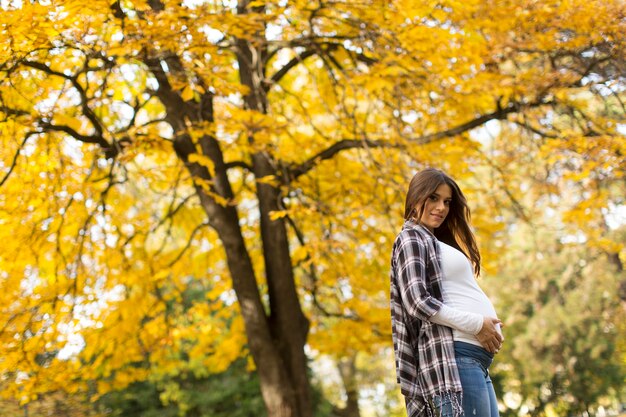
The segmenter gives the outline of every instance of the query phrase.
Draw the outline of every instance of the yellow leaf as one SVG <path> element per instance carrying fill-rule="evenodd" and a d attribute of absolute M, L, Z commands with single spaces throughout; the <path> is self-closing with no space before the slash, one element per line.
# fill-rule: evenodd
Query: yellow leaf
<path fill-rule="evenodd" d="M 272 185 L 270 186 L 276 187 L 280 184 L 279 183 L 275 175 L 270 175 L 259 178 L 257 178 L 256 181 L 258 183 Z"/>
<path fill-rule="evenodd" d="M 287 216 L 288 212 L 287 210 L 282 210 L 278 211 L 271 211 L 269 214 L 270 220 L 274 221 L 276 220 L 284 217 Z"/>
<path fill-rule="evenodd" d="M 191 163 L 196 163 L 207 168 L 208 169 L 211 176 L 214 176 L 215 172 L 213 161 L 208 157 L 204 155 L 198 154 L 190 154 L 188 160 Z"/>
<path fill-rule="evenodd" d="M 183 90 L 181 96 L 184 101 L 188 101 L 193 99 L 194 97 L 194 92 L 193 88 L 189 85 L 187 85 Z"/>

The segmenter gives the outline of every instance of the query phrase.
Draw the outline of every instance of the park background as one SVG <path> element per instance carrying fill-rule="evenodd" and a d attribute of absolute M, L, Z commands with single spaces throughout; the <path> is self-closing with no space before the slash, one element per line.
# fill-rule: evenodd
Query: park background
<path fill-rule="evenodd" d="M 479 281 L 504 321 L 506 341 L 491 370 L 503 416 L 616 416 L 626 399 L 626 249 L 626 106 L 626 4 L 621 0 L 502 1 L 328 0 L 260 1 L 160 0 L 0 0 L 0 72 L 0 416 L 378 417 L 406 415 L 395 380 L 389 310 L 390 247 L 402 224 L 404 196 L 412 174 L 428 165 L 441 168 L 457 179 L 466 194 L 483 257 L 483 271 Z"/>

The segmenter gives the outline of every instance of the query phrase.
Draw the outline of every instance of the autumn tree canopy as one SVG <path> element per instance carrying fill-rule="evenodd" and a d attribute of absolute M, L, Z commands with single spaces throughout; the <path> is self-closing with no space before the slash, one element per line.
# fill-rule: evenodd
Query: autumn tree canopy
<path fill-rule="evenodd" d="M 624 50 L 626 5 L 620 1 L 277 1 L 17 1 L 2 1 L 0 48 L 0 207 L 1 351 L 4 394 L 26 402 L 48 392 L 61 391 L 96 397 L 140 381 L 188 372 L 198 375 L 222 372 L 239 358 L 249 358 L 249 369 L 256 369 L 268 415 L 310 417 L 313 411 L 306 352 L 320 352 L 341 361 L 359 352 L 374 354 L 390 344 L 388 301 L 388 260 L 392 239 L 401 223 L 403 196 L 408 179 L 419 167 L 440 166 L 465 185 L 488 272 L 498 271 L 497 254 L 507 248 L 507 212 L 526 222 L 541 214 L 527 210 L 522 195 L 540 195 L 553 206 L 565 190 L 575 190 L 555 215 L 565 231 L 573 229 L 623 272 L 624 244 L 612 238 L 603 216 L 624 203 Z M 500 126 L 498 143 L 485 127 Z"/>

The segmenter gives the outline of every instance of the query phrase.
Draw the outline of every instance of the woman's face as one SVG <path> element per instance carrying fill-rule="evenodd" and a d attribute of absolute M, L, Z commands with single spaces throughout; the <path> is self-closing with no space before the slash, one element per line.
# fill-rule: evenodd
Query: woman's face
<path fill-rule="evenodd" d="M 450 203 L 452 199 L 452 191 L 449 185 L 444 183 L 437 188 L 434 193 L 427 197 L 424 206 L 424 210 L 421 219 L 421 223 L 425 226 L 432 232 L 442 224 L 449 212 L 450 207 Z"/>

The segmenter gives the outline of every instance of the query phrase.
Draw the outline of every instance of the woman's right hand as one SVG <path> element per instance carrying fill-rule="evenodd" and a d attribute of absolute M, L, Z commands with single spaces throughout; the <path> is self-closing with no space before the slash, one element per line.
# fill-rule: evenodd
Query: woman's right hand
<path fill-rule="evenodd" d="M 500 326 L 502 323 L 499 319 L 491 317 L 483 317 L 483 325 L 476 337 L 483 347 L 492 354 L 498 353 L 504 339 L 500 331 Z"/>

